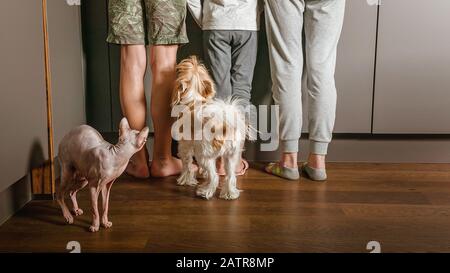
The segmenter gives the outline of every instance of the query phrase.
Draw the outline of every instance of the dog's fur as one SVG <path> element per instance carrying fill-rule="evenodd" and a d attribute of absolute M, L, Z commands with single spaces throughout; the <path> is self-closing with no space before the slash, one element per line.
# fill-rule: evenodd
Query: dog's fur
<path fill-rule="evenodd" d="M 172 107 L 182 105 L 186 108 L 178 118 L 180 121 L 186 114 L 191 120 L 191 138 L 179 140 L 178 149 L 179 155 L 183 163 L 183 171 L 177 180 L 179 185 L 197 186 L 198 182 L 192 167 L 194 156 L 201 171 L 205 177 L 206 182 L 196 188 L 196 195 L 209 200 L 214 194 L 219 184 L 219 178 L 216 171 L 216 160 L 221 157 L 224 161 L 226 173 L 224 184 L 220 192 L 219 198 L 230 200 L 239 198 L 240 192 L 236 186 L 236 179 L 235 170 L 239 162 L 243 144 L 247 134 L 247 128 L 245 124 L 245 116 L 239 105 L 240 101 L 222 101 L 214 98 L 215 94 L 214 84 L 206 68 L 198 62 L 197 57 L 193 56 L 182 61 L 177 67 L 177 79 L 172 98 Z M 213 132 L 212 136 L 206 136 L 206 132 Z M 195 128 L 196 123 L 201 124 L 201 128 Z M 201 136 L 201 139 L 193 138 L 196 134 Z M 208 131 L 204 130 L 208 126 Z"/>
<path fill-rule="evenodd" d="M 97 130 L 91 127 L 86 125 L 79 126 L 70 131 L 62 140 L 59 146 L 59 158 L 61 166 L 61 182 L 56 195 L 64 217 L 68 224 L 73 224 L 73 217 L 65 203 L 65 196 L 68 192 L 73 204 L 73 212 L 77 217 L 84 212 L 78 207 L 76 196 L 78 191 L 88 185 L 92 204 L 93 221 L 90 227 L 91 232 L 99 231 L 100 221 L 105 228 L 109 228 L 113 225 L 108 219 L 109 196 L 111 187 L 113 183 L 124 171 L 132 155 L 142 149 L 146 142 L 149 131 L 147 126 L 141 131 L 132 130 L 129 125 L 127 120 L 123 118 L 120 123 L 119 140 L 117 144 L 113 145 L 105 141 Z M 102 198 L 102 214 L 100 219 L 98 208 L 98 198 L 101 191 Z"/>

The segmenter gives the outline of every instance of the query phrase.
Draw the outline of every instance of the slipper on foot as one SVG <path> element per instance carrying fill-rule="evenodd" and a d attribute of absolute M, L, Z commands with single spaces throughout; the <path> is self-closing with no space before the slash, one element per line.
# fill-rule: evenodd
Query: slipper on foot
<path fill-rule="evenodd" d="M 319 169 L 310 167 L 306 161 L 302 166 L 302 170 L 307 176 L 309 178 L 314 181 L 323 181 L 327 180 L 327 176 L 326 169 Z"/>
<path fill-rule="evenodd" d="M 281 166 L 279 163 L 270 163 L 265 167 L 265 171 L 270 174 L 286 179 L 291 180 L 297 180 L 301 177 L 300 176 L 298 168 L 293 168 Z"/>

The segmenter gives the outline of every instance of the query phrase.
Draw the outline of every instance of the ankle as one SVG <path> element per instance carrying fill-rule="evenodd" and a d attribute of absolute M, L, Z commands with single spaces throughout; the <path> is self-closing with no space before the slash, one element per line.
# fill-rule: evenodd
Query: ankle
<path fill-rule="evenodd" d="M 130 158 L 130 162 L 134 165 L 139 166 L 146 166 L 148 161 L 147 151 L 146 150 L 142 150 L 137 153 L 136 153 Z"/>
<path fill-rule="evenodd" d="M 173 160 L 174 157 L 170 155 L 165 155 L 167 156 L 155 156 L 153 157 L 153 161 L 162 162 L 168 162 L 172 160 Z"/>
<path fill-rule="evenodd" d="M 325 155 L 311 154 L 310 154 L 308 158 L 308 166 L 312 168 L 319 169 L 324 169 L 326 168 Z"/>
<path fill-rule="evenodd" d="M 129 164 L 127 165 L 132 165 L 130 166 L 134 169 L 142 169 L 147 168 L 148 164 L 147 160 L 145 159 L 136 158 L 134 159 L 130 159 Z"/>
<path fill-rule="evenodd" d="M 299 167 L 298 166 L 297 157 L 297 153 L 283 153 L 283 154 L 280 161 L 280 165 L 284 167 L 293 168 Z"/>

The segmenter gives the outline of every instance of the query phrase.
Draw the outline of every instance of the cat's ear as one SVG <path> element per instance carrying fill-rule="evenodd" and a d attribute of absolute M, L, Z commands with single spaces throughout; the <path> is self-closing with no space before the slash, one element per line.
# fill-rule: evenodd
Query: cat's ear
<path fill-rule="evenodd" d="M 127 119 L 125 117 L 120 121 L 119 130 L 119 135 L 121 136 L 125 134 L 129 129 L 130 131 L 130 127 Z"/>
<path fill-rule="evenodd" d="M 139 149 L 141 149 L 145 144 L 146 143 L 149 132 L 149 128 L 148 127 L 144 127 L 146 128 L 143 128 L 139 134 L 138 134 L 136 142 L 138 150 Z"/>

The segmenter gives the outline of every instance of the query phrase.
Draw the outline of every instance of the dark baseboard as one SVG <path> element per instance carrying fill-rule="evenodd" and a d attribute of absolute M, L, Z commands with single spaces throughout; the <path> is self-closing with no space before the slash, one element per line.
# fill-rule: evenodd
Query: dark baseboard
<path fill-rule="evenodd" d="M 7 188 L 2 192 L 0 192 L 0 226 L 5 222 L 19 210 L 24 206 L 31 200 L 53 200 L 55 195 L 49 194 L 32 194 L 31 178 L 30 175 L 27 175 Z M 57 179 L 59 176 L 59 162 L 57 158 L 55 158 L 55 175 Z"/>
<path fill-rule="evenodd" d="M 31 187 L 31 180 L 29 174 L 10 186 L 2 192 L 0 194 L 0 225 L 4 223 L 20 209 L 30 201 L 32 200 Z"/>
<path fill-rule="evenodd" d="M 360 133 L 336 133 L 332 135 L 334 139 L 345 139 L 349 140 L 352 139 L 375 140 L 437 140 L 435 139 L 442 140 L 450 140 L 450 134 L 382 134 Z M 302 134 L 302 139 L 308 139 L 309 134 Z"/>
<path fill-rule="evenodd" d="M 432 139 L 413 138 L 409 139 L 401 138 L 371 139 L 361 138 L 341 138 L 337 137 L 330 143 L 327 157 L 327 161 L 332 162 L 360 162 L 383 163 L 450 163 L 450 139 L 444 139 L 440 138 Z M 280 151 L 261 152 L 258 141 L 253 143 L 247 143 L 246 148 L 245 156 L 248 160 L 261 161 L 275 161 L 279 159 Z M 299 161 L 304 161 L 308 155 L 309 151 L 309 141 L 306 139 L 301 139 L 299 146 Z"/>
<path fill-rule="evenodd" d="M 54 195 L 52 194 L 34 194 L 33 196 L 33 200 L 54 200 Z"/>

